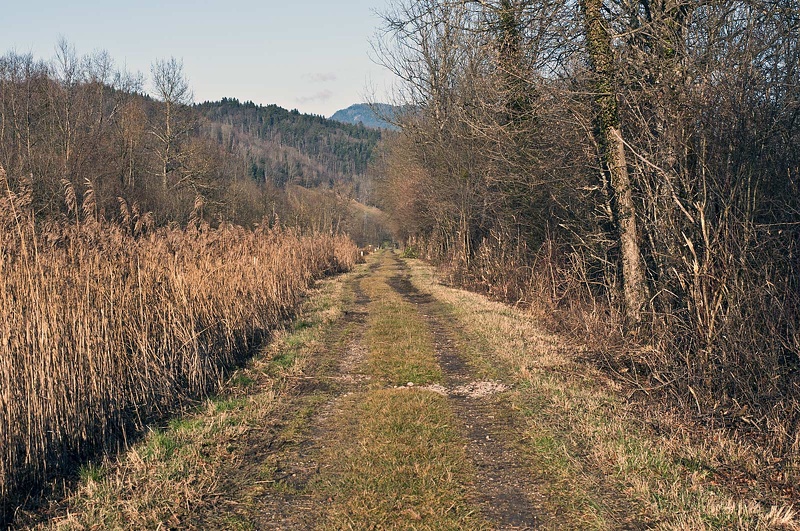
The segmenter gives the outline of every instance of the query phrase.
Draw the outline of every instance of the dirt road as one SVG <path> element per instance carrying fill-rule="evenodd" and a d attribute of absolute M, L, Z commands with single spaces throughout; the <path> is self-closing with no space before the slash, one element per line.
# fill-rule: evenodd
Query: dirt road
<path fill-rule="evenodd" d="M 513 446 L 524 434 L 515 431 L 510 403 L 504 397 L 514 384 L 487 377 L 471 367 L 469 356 L 460 350 L 457 325 L 444 304 L 412 285 L 406 264 L 388 253 L 371 262 L 367 271 L 346 281 L 344 298 L 347 302 L 341 317 L 329 330 L 305 368 L 291 382 L 279 421 L 263 432 L 251 432 L 246 445 L 250 455 L 226 472 L 223 493 L 213 514 L 194 515 L 197 526 L 230 524 L 232 514 L 244 525 L 259 529 L 368 528 L 427 529 L 536 529 L 548 518 L 535 478 Z"/>
<path fill-rule="evenodd" d="M 80 481 L 50 507 L 19 515 L 17 528 L 84 529 L 426 529 L 433 530 L 795 528 L 793 510 L 735 497 L 714 480 L 721 454 L 736 452 L 736 441 L 717 440 L 714 446 L 699 444 L 667 416 L 643 417 L 626 400 L 619 385 L 585 361 L 586 348 L 540 329 L 531 315 L 436 282 L 431 267 L 382 251 L 354 272 L 322 283 L 308 298 L 302 312 L 259 355 L 230 378 L 223 393 L 150 433 L 123 455 L 83 467 Z"/>

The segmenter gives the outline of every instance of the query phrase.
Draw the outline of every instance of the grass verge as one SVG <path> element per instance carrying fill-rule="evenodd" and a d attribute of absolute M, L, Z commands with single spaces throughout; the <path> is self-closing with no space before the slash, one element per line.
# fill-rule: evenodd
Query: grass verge
<path fill-rule="evenodd" d="M 124 453 L 82 467 L 76 484 L 68 498 L 51 502 L 50 506 L 34 513 L 19 512 L 14 525 L 17 529 L 56 529 L 60 530 L 185 528 L 197 524 L 197 520 L 214 513 L 219 499 L 227 495 L 224 477 L 225 471 L 245 468 L 248 448 L 241 447 L 249 434 L 261 431 L 279 414 L 288 382 L 302 371 L 320 342 L 342 315 L 343 283 L 340 279 L 322 280 L 309 294 L 294 325 L 276 332 L 270 344 L 244 367 L 230 376 L 222 393 L 206 400 L 189 413 L 175 417 L 163 426 L 150 428 L 141 440 Z M 249 528 L 239 514 L 223 514 L 201 528 Z M 237 494 L 244 499 L 259 494 L 251 489 Z M 243 484 L 252 479 L 254 484 L 261 478 L 242 478 Z"/>
<path fill-rule="evenodd" d="M 415 285 L 447 304 L 462 333 L 463 350 L 471 355 L 473 366 L 490 365 L 501 368 L 515 388 L 507 397 L 526 429 L 516 445 L 526 456 L 533 474 L 541 478 L 541 484 L 552 512 L 560 517 L 554 528 L 607 529 L 629 528 L 680 529 L 800 529 L 794 508 L 755 498 L 741 498 L 716 481 L 713 472 L 722 466 L 747 466 L 744 448 L 735 440 L 719 435 L 700 444 L 677 423 L 661 415 L 657 422 L 628 405 L 620 385 L 581 360 L 586 348 L 540 330 L 528 315 L 470 292 L 447 288 L 436 282 L 431 268 L 418 261 L 409 261 Z"/>
<path fill-rule="evenodd" d="M 422 385 L 441 382 L 443 373 L 436 360 L 431 333 L 427 324 L 414 305 L 403 300 L 387 283 L 393 272 L 390 262 L 383 255 L 381 268 L 362 282 L 362 286 L 372 300 L 369 306 L 368 327 L 364 339 L 368 346 L 370 371 L 380 382 L 392 385 L 405 385 L 410 382 L 416 385 Z"/>

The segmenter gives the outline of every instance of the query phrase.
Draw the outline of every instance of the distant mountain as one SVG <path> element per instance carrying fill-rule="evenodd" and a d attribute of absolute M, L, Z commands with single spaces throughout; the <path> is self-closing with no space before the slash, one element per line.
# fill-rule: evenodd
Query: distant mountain
<path fill-rule="evenodd" d="M 362 103 L 352 105 L 346 109 L 339 110 L 330 117 L 331 120 L 349 124 L 362 124 L 366 127 L 374 129 L 383 129 L 396 130 L 399 128 L 383 119 L 393 120 L 398 108 L 388 104 L 371 104 Z"/>
<path fill-rule="evenodd" d="M 225 98 L 217 102 L 205 102 L 194 107 L 206 120 L 202 128 L 206 136 L 215 141 L 228 152 L 237 154 L 247 163 L 247 171 L 254 180 L 262 182 L 267 181 L 277 186 L 300 185 L 309 188 L 319 187 L 330 188 L 344 185 L 352 188 L 356 198 L 363 199 L 359 190 L 367 180 L 367 167 L 381 138 L 382 131 L 326 119 L 322 116 L 302 114 L 295 110 L 290 111 L 275 105 L 257 105 L 249 101 L 243 103 L 234 98 Z"/>

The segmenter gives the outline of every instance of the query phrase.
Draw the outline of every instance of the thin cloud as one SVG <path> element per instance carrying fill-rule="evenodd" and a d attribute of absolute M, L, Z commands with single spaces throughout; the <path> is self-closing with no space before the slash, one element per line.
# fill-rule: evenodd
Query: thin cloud
<path fill-rule="evenodd" d="M 326 73 L 307 73 L 302 76 L 303 79 L 311 83 L 324 83 L 336 81 L 338 78 L 336 74 L 332 72 Z"/>
<path fill-rule="evenodd" d="M 333 93 L 329 90 L 326 89 L 309 96 L 305 96 L 296 98 L 296 102 L 300 104 L 312 103 L 313 102 L 323 103 L 329 100 Z"/>

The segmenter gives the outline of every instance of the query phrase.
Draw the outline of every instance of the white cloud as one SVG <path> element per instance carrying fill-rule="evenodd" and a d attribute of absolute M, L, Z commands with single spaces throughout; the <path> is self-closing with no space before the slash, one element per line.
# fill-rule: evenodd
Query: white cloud
<path fill-rule="evenodd" d="M 330 90 L 325 89 L 314 94 L 309 96 L 296 97 L 296 102 L 300 104 L 304 104 L 308 103 L 315 102 L 323 103 L 329 100 L 333 94 Z"/>

